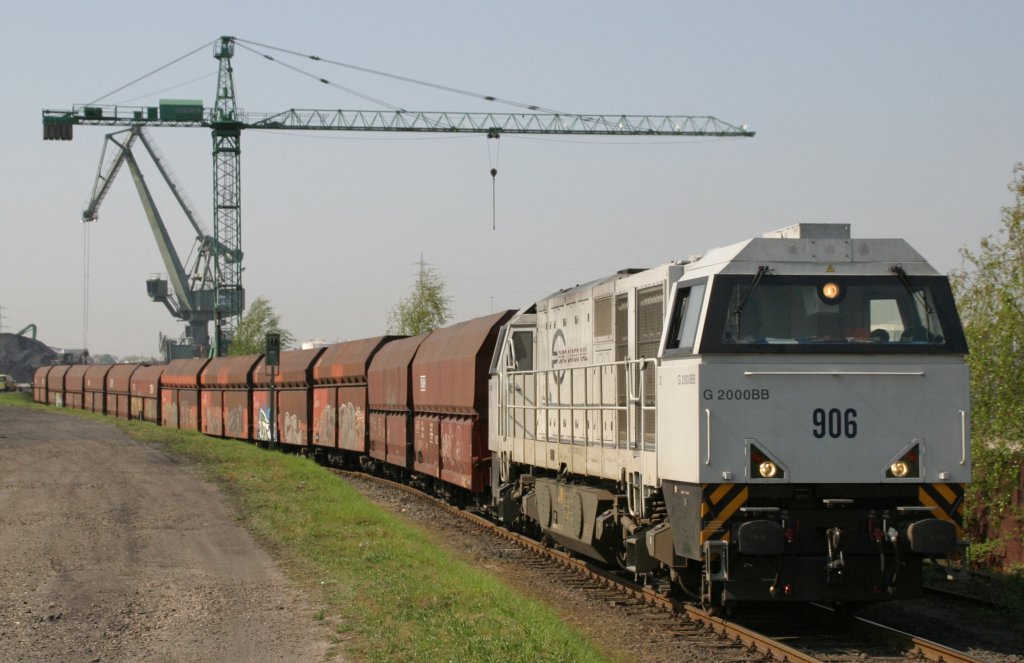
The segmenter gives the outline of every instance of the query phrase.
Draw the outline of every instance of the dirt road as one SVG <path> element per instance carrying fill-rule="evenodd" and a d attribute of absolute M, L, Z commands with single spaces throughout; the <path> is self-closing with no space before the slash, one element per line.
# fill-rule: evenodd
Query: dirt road
<path fill-rule="evenodd" d="M 110 424 L 61 415 L 0 406 L 0 662 L 191 661 L 320 661 L 326 649 L 326 634 L 314 612 L 245 529 L 236 523 L 230 506 L 215 486 L 204 481 L 196 468 L 151 445 L 129 439 Z"/>

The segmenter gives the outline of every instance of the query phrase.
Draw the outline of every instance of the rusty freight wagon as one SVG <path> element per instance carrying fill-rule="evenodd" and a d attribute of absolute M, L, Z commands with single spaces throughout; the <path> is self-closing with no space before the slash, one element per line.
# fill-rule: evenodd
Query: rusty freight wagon
<path fill-rule="evenodd" d="M 131 376 L 144 364 L 117 364 L 112 366 L 106 377 L 107 414 L 111 414 L 123 419 L 131 419 L 130 401 L 131 395 L 130 386 Z"/>
<path fill-rule="evenodd" d="M 64 389 L 65 393 L 64 403 L 66 407 L 77 409 L 83 409 L 84 399 L 84 377 L 90 367 L 88 364 L 77 364 L 69 367 L 65 377 L 65 385 Z"/>
<path fill-rule="evenodd" d="M 160 421 L 162 426 L 199 431 L 202 415 L 199 406 L 200 374 L 210 360 L 206 358 L 175 359 L 167 364 L 161 376 L 160 387 Z"/>
<path fill-rule="evenodd" d="M 412 364 L 414 419 L 414 471 L 476 493 L 482 492 L 489 482 L 489 453 L 486 439 L 489 367 L 500 328 L 515 311 L 505 311 L 456 324 L 433 332 L 421 345 Z"/>
<path fill-rule="evenodd" d="M 53 366 L 47 374 L 46 378 L 47 400 L 48 404 L 63 408 L 65 403 L 64 399 L 65 377 L 67 372 L 70 367 L 66 365 Z"/>
<path fill-rule="evenodd" d="M 313 367 L 312 443 L 317 450 L 339 450 L 365 455 L 368 441 L 367 416 L 367 374 L 371 361 L 380 348 L 396 337 L 384 336 L 335 344 L 326 348 Z"/>
<path fill-rule="evenodd" d="M 41 366 L 35 370 L 33 378 L 33 400 L 38 403 L 48 404 L 47 387 L 47 380 L 48 374 L 53 368 L 53 366 Z"/>
<path fill-rule="evenodd" d="M 106 414 L 106 377 L 113 364 L 95 364 L 88 367 L 83 380 L 83 409 L 92 412 Z"/>
<path fill-rule="evenodd" d="M 311 439 L 312 400 L 311 396 L 312 374 L 313 365 L 323 352 L 324 348 L 286 351 L 280 354 L 280 365 L 275 369 L 274 384 L 274 394 L 276 413 L 276 441 L 290 446 L 309 447 Z M 256 439 L 265 442 L 271 441 L 271 377 L 264 357 L 258 364 L 253 374 L 253 413 L 259 420 Z"/>
<path fill-rule="evenodd" d="M 130 380 L 130 410 L 132 419 L 140 419 L 154 423 L 160 423 L 160 413 L 161 397 L 160 392 L 161 376 L 167 367 L 163 364 L 141 367 L 133 374 Z"/>
<path fill-rule="evenodd" d="M 202 372 L 200 379 L 204 414 L 203 432 L 207 434 L 246 440 L 251 439 L 252 405 L 252 383 L 253 370 L 262 355 L 253 354 L 229 357 L 212 358 Z"/>
<path fill-rule="evenodd" d="M 428 338 L 429 332 L 418 336 L 404 338 L 390 342 L 380 349 L 372 360 L 368 374 L 368 389 L 370 457 L 411 471 L 412 445 L 412 362 L 420 345 Z"/>

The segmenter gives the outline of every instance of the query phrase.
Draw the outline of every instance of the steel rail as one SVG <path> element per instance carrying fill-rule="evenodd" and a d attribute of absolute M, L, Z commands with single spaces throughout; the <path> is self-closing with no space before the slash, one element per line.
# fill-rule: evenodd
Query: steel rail
<path fill-rule="evenodd" d="M 923 588 L 926 594 L 930 594 L 943 599 L 959 601 L 992 609 L 1001 609 L 1002 607 L 998 602 L 990 598 L 967 594 L 956 591 L 925 584 Z"/>
<path fill-rule="evenodd" d="M 850 626 L 873 640 L 890 645 L 902 652 L 905 657 L 944 663 L 985 663 L 980 659 L 973 657 L 966 653 L 935 642 L 865 618 L 853 615 L 848 618 Z M 836 610 L 830 606 L 815 603 L 814 606 L 824 611 L 836 614 Z"/>
<path fill-rule="evenodd" d="M 855 616 L 853 619 L 857 626 L 870 636 L 893 645 L 903 651 L 905 656 L 922 658 L 926 660 L 948 663 L 985 663 L 980 659 L 975 658 L 965 653 L 934 642 L 864 618 Z"/>

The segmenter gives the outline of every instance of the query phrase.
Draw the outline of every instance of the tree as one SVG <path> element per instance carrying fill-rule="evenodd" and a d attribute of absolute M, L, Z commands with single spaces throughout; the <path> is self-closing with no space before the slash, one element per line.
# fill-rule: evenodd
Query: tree
<path fill-rule="evenodd" d="M 232 356 L 250 354 L 262 354 L 265 350 L 265 336 L 269 333 L 278 333 L 280 337 L 280 345 L 282 349 L 286 349 L 295 341 L 291 333 L 281 327 L 280 318 L 268 300 L 262 297 L 257 297 L 250 305 L 247 313 L 240 320 L 230 344 L 228 354 Z"/>
<path fill-rule="evenodd" d="M 952 282 L 970 351 L 968 362 L 971 370 L 973 483 L 968 493 L 967 526 L 976 541 L 992 533 L 1006 516 L 1020 518 L 1022 514 L 1010 512 L 1012 490 L 1019 480 L 1024 434 L 1024 355 L 1020 332 L 1024 327 L 1024 164 L 1017 163 L 1009 189 L 1014 195 L 1014 205 L 1002 209 L 1002 226 L 998 234 L 983 238 L 977 251 L 961 249 L 966 269 L 952 274 Z M 1000 541 L 997 537 L 983 554 L 993 562 L 999 557 Z"/>
<path fill-rule="evenodd" d="M 445 291 L 445 283 L 432 267 L 426 264 L 421 256 L 419 273 L 412 293 L 397 304 L 390 312 L 388 318 L 388 333 L 414 336 L 441 327 L 451 319 L 450 300 Z"/>

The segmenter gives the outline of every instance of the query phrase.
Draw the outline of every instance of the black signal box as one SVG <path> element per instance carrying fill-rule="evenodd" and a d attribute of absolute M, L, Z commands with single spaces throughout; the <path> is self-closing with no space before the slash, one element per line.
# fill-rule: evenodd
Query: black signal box
<path fill-rule="evenodd" d="M 268 333 L 266 336 L 266 344 L 265 361 L 268 366 L 278 366 L 280 363 L 280 336 L 276 333 Z"/>

